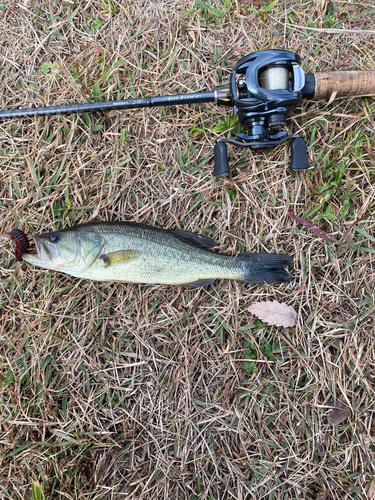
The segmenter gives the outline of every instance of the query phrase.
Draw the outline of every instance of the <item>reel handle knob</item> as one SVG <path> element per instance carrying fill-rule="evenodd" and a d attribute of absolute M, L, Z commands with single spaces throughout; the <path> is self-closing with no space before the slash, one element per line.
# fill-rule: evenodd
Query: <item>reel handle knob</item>
<path fill-rule="evenodd" d="M 217 142 L 214 147 L 214 170 L 213 175 L 216 177 L 230 175 L 230 169 L 227 156 L 227 147 L 226 143 L 222 142 Z"/>
<path fill-rule="evenodd" d="M 305 140 L 301 137 L 291 138 L 291 156 L 290 169 L 293 171 L 300 171 L 308 169 L 309 167 L 307 156 Z"/>

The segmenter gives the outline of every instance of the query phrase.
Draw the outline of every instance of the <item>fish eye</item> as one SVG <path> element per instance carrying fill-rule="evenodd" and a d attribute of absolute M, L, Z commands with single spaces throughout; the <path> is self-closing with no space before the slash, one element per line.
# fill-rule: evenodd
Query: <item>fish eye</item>
<path fill-rule="evenodd" d="M 51 233 L 49 237 L 49 240 L 54 243 L 57 243 L 58 242 L 60 238 L 58 234 L 56 233 Z"/>

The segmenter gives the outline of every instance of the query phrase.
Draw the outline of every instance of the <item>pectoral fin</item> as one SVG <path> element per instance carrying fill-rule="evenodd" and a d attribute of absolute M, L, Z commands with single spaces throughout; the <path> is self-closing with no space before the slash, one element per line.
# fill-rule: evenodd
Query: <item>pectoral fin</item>
<path fill-rule="evenodd" d="M 120 250 L 118 251 L 101 255 L 100 258 L 105 262 L 105 268 L 116 265 L 125 264 L 129 263 L 139 258 L 142 252 L 135 250 Z"/>

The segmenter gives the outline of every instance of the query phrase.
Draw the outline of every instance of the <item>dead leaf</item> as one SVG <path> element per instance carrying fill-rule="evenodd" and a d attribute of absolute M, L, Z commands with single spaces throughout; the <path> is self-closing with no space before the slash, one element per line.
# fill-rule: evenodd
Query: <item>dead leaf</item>
<path fill-rule="evenodd" d="M 302 284 L 298 289 L 295 294 L 295 296 L 302 292 L 304 290 L 306 283 L 306 278 L 302 283 Z"/>
<path fill-rule="evenodd" d="M 325 107 L 327 107 L 335 100 L 337 93 L 337 91 L 334 91 L 331 95 L 328 102 L 327 103 Z"/>
<path fill-rule="evenodd" d="M 335 243 L 337 242 L 336 238 L 335 238 L 319 228 L 314 224 L 313 223 L 298 216 L 294 214 L 289 212 L 288 215 L 289 216 L 309 229 L 320 237 L 332 242 Z"/>
<path fill-rule="evenodd" d="M 265 301 L 252 304 L 247 310 L 253 314 L 262 321 L 270 325 L 288 327 L 295 326 L 297 319 L 297 312 L 290 306 L 284 303 L 280 303 L 276 301 Z"/>
<path fill-rule="evenodd" d="M 349 417 L 351 413 L 350 409 L 346 404 L 339 400 L 338 399 L 335 403 L 335 407 L 331 409 L 329 413 L 328 414 L 327 419 L 328 423 L 332 424 L 333 425 L 338 425 Z"/>

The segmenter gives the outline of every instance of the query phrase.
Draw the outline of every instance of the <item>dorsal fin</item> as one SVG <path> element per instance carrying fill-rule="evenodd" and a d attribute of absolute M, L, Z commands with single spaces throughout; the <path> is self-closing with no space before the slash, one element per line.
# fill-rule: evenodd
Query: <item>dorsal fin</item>
<path fill-rule="evenodd" d="M 181 237 L 188 239 L 197 243 L 200 247 L 207 248 L 218 246 L 218 243 L 209 237 L 194 233 L 189 231 L 179 230 L 171 230 L 171 232 Z"/>

